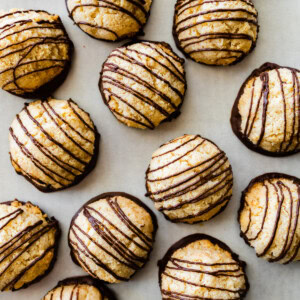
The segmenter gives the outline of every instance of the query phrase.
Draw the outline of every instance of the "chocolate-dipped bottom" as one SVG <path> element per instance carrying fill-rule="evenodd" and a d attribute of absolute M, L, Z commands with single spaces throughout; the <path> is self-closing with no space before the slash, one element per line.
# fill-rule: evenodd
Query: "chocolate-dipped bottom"
<path fill-rule="evenodd" d="M 235 64 L 240 61 L 246 56 L 255 48 L 259 30 L 257 17 L 258 15 L 253 3 L 249 0 L 227 0 L 221 1 L 217 0 L 213 1 L 209 0 L 177 0 L 175 7 L 173 26 L 173 35 L 178 48 L 188 57 L 199 63 L 210 65 L 220 65 L 222 66 Z"/>
<path fill-rule="evenodd" d="M 250 183 L 246 189 L 242 192 L 241 206 L 239 212 L 238 219 L 241 229 L 241 235 L 248 244 L 255 249 L 257 256 L 265 259 L 271 262 L 277 262 L 283 264 L 287 264 L 291 262 L 300 260 L 300 179 L 285 174 L 275 173 L 268 173 L 255 178 Z"/>
<path fill-rule="evenodd" d="M 119 41 L 128 38 L 132 38 L 138 35 L 143 35 L 143 29 L 149 17 L 152 0 L 126 0 L 122 1 L 116 0 L 65 0 L 70 17 L 80 29 L 92 37 L 97 39 L 109 41 Z"/>
<path fill-rule="evenodd" d="M 39 281 L 51 271 L 56 260 L 58 243 L 60 235 L 60 231 L 58 223 L 54 218 L 48 218 L 46 214 L 37 207 L 29 202 L 25 203 L 15 200 L 10 202 L 0 203 L 0 291 L 14 291 L 25 288 L 34 283 Z"/>
<path fill-rule="evenodd" d="M 136 41 L 118 48 L 111 53 L 103 65 L 100 77 L 99 86 L 103 100 L 117 119 L 128 126 L 143 129 L 153 129 L 162 122 L 171 120 L 179 115 L 179 111 L 183 101 L 186 90 L 186 83 L 184 67 L 184 60 L 178 57 L 167 43 L 162 42 L 142 41 Z"/>
<path fill-rule="evenodd" d="M 24 109 L 17 115 L 9 130 L 10 152 L 10 156 L 12 164 L 18 174 L 23 175 L 26 179 L 43 192 L 51 192 L 64 189 L 79 183 L 94 167 L 98 156 L 99 140 L 99 135 L 88 113 L 79 108 L 77 104 L 71 100 L 57 100 L 49 98 L 48 100 L 36 101 L 25 105 Z"/>
<path fill-rule="evenodd" d="M 153 153 L 151 161 L 146 173 L 146 184 L 147 194 L 153 201 L 156 208 L 164 214 L 167 219 L 173 222 L 182 222 L 191 224 L 209 220 L 224 210 L 230 199 L 232 194 L 233 179 L 232 168 L 225 153 L 221 150 L 212 142 L 198 135 L 185 135 L 169 142 L 161 146 L 158 150 Z"/>
<path fill-rule="evenodd" d="M 296 69 L 281 66 L 271 63 L 265 63 L 259 68 L 253 71 L 251 75 L 246 79 L 239 92 L 232 110 L 231 121 L 232 128 L 237 137 L 250 149 L 259 153 L 270 156 L 285 156 L 300 152 L 300 71 Z"/>
<path fill-rule="evenodd" d="M 158 262 L 159 270 L 159 282 L 162 295 L 162 299 L 170 300 L 183 299 L 181 300 L 196 299 L 214 300 L 217 299 L 244 299 L 249 289 L 249 285 L 246 273 L 246 263 L 239 260 L 238 255 L 233 252 L 229 247 L 222 242 L 210 236 L 203 234 L 195 234 L 186 237 L 174 244 L 167 252 L 161 261 Z"/>
<path fill-rule="evenodd" d="M 86 276 L 84 277 L 76 277 L 68 278 L 58 282 L 57 286 L 47 293 L 42 300 L 116 300 L 114 294 L 103 284 L 99 281 L 92 278 L 93 277 Z"/>
<path fill-rule="evenodd" d="M 63 82 L 69 70 L 73 49 L 73 45 L 69 38 L 59 17 L 40 10 L 31 10 L 13 9 L 8 12 L 0 11 L 0 84 L 1 88 L 17 96 L 28 98 L 40 98 L 48 96 Z"/>
<path fill-rule="evenodd" d="M 109 283 L 116 283 L 129 280 L 148 261 L 153 245 L 157 228 L 157 223 L 156 218 L 152 211 L 138 199 L 128 194 L 116 192 L 99 195 L 88 202 L 76 213 L 71 222 L 69 233 L 69 245 L 71 249 L 71 255 L 74 261 L 93 277 Z"/>

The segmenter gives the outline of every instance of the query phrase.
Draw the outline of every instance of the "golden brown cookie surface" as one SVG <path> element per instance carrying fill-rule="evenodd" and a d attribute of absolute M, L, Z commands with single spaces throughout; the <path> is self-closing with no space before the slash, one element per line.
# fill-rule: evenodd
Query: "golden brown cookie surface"
<path fill-rule="evenodd" d="M 149 16 L 152 0 L 74 0 L 66 0 L 66 4 L 70 16 L 74 21 L 84 32 L 97 39 L 111 41 L 115 41 L 133 37 L 141 33 L 143 28 L 146 23 Z"/>
<path fill-rule="evenodd" d="M 103 100 L 117 119 L 128 126 L 144 129 L 154 129 L 162 122 L 170 120 L 178 116 L 184 97 L 186 89 L 186 84 L 184 66 L 184 61 L 176 55 L 168 44 L 160 42 L 141 41 L 122 46 L 113 51 L 103 65 L 99 85 Z"/>
<path fill-rule="evenodd" d="M 38 207 L 33 205 L 29 202 L 25 203 L 16 200 L 10 202 L 0 203 L 0 291 L 18 290 L 38 281 L 49 273 L 56 259 L 57 252 L 58 240 L 60 233 L 58 223 L 54 218 L 49 219 Z"/>
<path fill-rule="evenodd" d="M 239 260 L 239 257 L 226 245 L 220 241 L 210 236 L 202 234 L 195 234 L 186 237 L 174 244 L 159 263 L 159 279 L 162 296 L 162 299 L 174 300 L 179 299 L 244 299 L 248 291 L 249 287 L 247 276 L 245 271 L 246 263 Z"/>
<path fill-rule="evenodd" d="M 289 67 L 283 67 L 270 63 L 266 63 L 258 69 L 254 70 L 241 87 L 232 111 L 231 122 L 233 130 L 239 139 L 250 149 L 263 154 L 271 156 L 285 156 L 300 152 L 300 71 Z"/>
<path fill-rule="evenodd" d="M 44 11 L 26 10 L 14 9 L 8 12 L 0 11 L 0 84 L 1 88 L 13 94 L 23 97 L 32 97 L 36 98 L 48 95 L 62 83 L 66 76 L 70 67 L 70 63 L 73 49 L 73 45 L 69 38 L 59 17 L 60 16 L 50 14 Z"/>
<path fill-rule="evenodd" d="M 243 193 L 240 211 L 239 212 L 239 219 L 241 230 L 241 235 L 249 245 L 255 249 L 258 257 L 261 257 L 271 262 L 278 262 L 284 264 L 300 260 L 300 179 L 288 175 L 275 173 L 268 173 L 253 179 L 249 185 Z"/>
<path fill-rule="evenodd" d="M 81 180 L 93 169 L 97 159 L 99 143 L 99 135 L 89 115 L 80 108 L 76 103 L 71 100 L 56 100 L 51 98 L 43 101 L 36 101 L 25 105 L 24 109 L 17 115 L 10 128 L 10 133 L 9 137 L 11 162 L 17 172 L 22 175 L 39 189 L 45 192 L 50 192 L 64 189 L 78 183 Z"/>
<path fill-rule="evenodd" d="M 100 282 L 96 280 L 91 277 L 85 276 L 87 277 L 74 277 L 65 279 L 59 282 L 56 287 L 47 293 L 42 300 L 115 300 L 114 295 Z"/>
<path fill-rule="evenodd" d="M 232 194 L 233 176 L 231 166 L 225 153 L 218 148 L 214 143 L 197 135 L 185 135 L 169 142 L 161 146 L 158 150 L 153 153 L 151 162 L 146 173 L 146 182 L 147 194 L 154 202 L 156 208 L 164 214 L 166 218 L 174 222 L 194 223 L 209 220 L 222 211 L 226 206 L 230 199 Z"/>
<path fill-rule="evenodd" d="M 70 226 L 69 235 L 69 243 L 73 260 L 94 278 L 111 283 L 117 283 L 123 281 L 128 281 L 147 261 L 153 246 L 157 225 L 155 215 L 141 201 L 130 195 L 123 193 L 107 193 L 99 196 L 86 203 L 77 213 L 73 218 Z"/>
<path fill-rule="evenodd" d="M 250 0 L 229 0 L 221 1 L 199 0 L 176 0 L 173 29 L 173 34 L 177 45 L 181 51 L 196 62 L 211 65 L 230 65 L 240 61 L 253 50 L 256 44 L 258 33 L 257 12 L 253 4 Z"/>

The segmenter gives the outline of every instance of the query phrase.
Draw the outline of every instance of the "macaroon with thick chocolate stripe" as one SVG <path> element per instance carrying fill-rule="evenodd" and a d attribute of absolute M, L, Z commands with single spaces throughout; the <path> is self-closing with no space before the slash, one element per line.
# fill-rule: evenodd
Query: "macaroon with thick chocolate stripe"
<path fill-rule="evenodd" d="M 104 284 L 97 280 L 88 276 L 83 277 L 76 277 L 68 278 L 58 282 L 57 286 L 47 293 L 42 300 L 103 300 L 116 300 L 114 295 Z"/>
<path fill-rule="evenodd" d="M 49 98 L 48 100 L 39 100 L 25 105 L 24 109 L 17 115 L 9 130 L 10 156 L 12 164 L 18 174 L 23 175 L 26 179 L 40 190 L 44 192 L 51 192 L 65 189 L 78 183 L 94 168 L 98 156 L 99 142 L 99 135 L 95 126 L 88 113 L 82 110 L 76 103 L 71 100 L 57 100 Z"/>
<path fill-rule="evenodd" d="M 285 156 L 300 152 L 300 71 L 296 69 L 281 66 L 271 63 L 266 63 L 258 69 L 254 70 L 241 87 L 232 110 L 231 121 L 232 128 L 237 137 L 250 149 L 262 154 L 272 156 Z"/>
<path fill-rule="evenodd" d="M 103 65 L 100 77 L 99 86 L 103 100 L 117 119 L 128 126 L 143 129 L 155 129 L 161 122 L 169 121 L 176 117 L 180 114 L 179 110 L 183 102 L 186 89 L 186 83 L 184 67 L 184 60 L 178 57 L 167 43 L 162 42 L 142 41 L 127 44 L 114 50 L 109 56 Z"/>
<path fill-rule="evenodd" d="M 232 195 L 233 178 L 232 169 L 226 154 L 221 150 L 212 142 L 198 135 L 185 135 L 169 142 L 163 145 L 153 153 L 151 162 L 146 172 L 146 184 L 147 194 L 153 201 L 156 208 L 164 214 L 167 219 L 173 222 L 182 222 L 191 224 L 209 220 L 223 211 L 228 203 Z"/>
<path fill-rule="evenodd" d="M 122 1 L 116 0 L 65 0 L 70 17 L 80 29 L 92 37 L 97 39 L 109 41 L 119 41 L 128 38 L 132 38 L 138 35 L 143 35 L 143 29 L 149 17 L 152 0 L 126 0 Z"/>
<path fill-rule="evenodd" d="M 188 57 L 199 63 L 210 65 L 214 65 L 223 66 L 235 64 L 243 59 L 255 48 L 258 36 L 259 27 L 258 26 L 258 14 L 251 0 L 226 0 L 222 1 L 200 0 L 177 0 L 175 7 L 173 30 L 173 35 L 178 48 Z"/>
<path fill-rule="evenodd" d="M 285 174 L 277 173 L 268 173 L 253 179 L 248 186 L 242 193 L 241 206 L 239 212 L 238 219 L 241 229 L 241 235 L 248 244 L 255 249 L 257 256 L 265 259 L 271 262 L 277 262 L 283 264 L 287 264 L 294 261 L 300 261 L 300 179 Z"/>
<path fill-rule="evenodd" d="M 37 282 L 47 275 L 52 269 L 56 260 L 58 244 L 60 233 L 59 225 L 55 218 L 50 218 L 38 207 L 29 202 L 26 203 L 16 200 L 9 202 L 0 203 L 0 291 L 13 291 L 25 288 L 34 283 Z"/>
<path fill-rule="evenodd" d="M 71 256 L 74 262 L 79 265 L 94 278 L 110 283 L 118 283 L 124 281 L 128 281 L 148 260 L 153 247 L 157 226 L 156 217 L 150 209 L 138 199 L 125 193 L 116 192 L 114 193 L 106 193 L 98 196 L 89 201 L 76 213 L 71 222 L 69 233 L 69 245 L 71 249 Z"/>
<path fill-rule="evenodd" d="M 73 45 L 59 17 L 44 11 L 38 10 L 31 10 L 13 9 L 7 12 L 0 11 L 0 84 L 1 88 L 15 95 L 26 98 L 40 98 L 48 96 L 63 82 L 67 75 L 70 67 L 73 49 Z"/>
<path fill-rule="evenodd" d="M 163 259 L 158 262 L 159 268 L 159 282 L 162 295 L 162 299 L 170 300 L 183 299 L 204 299 L 208 300 L 221 299 L 244 299 L 249 289 L 249 285 L 246 273 L 246 263 L 240 260 L 237 254 L 233 253 L 231 249 L 222 242 L 210 236 L 203 234 L 195 234 L 186 237 L 174 244 L 167 252 Z"/>

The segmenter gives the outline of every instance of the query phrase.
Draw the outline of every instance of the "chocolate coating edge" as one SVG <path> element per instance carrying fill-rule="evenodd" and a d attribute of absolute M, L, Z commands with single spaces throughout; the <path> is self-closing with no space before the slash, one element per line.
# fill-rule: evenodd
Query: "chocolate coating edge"
<path fill-rule="evenodd" d="M 145 35 L 144 30 L 148 22 L 149 17 L 150 17 L 152 5 L 154 0 L 152 0 L 149 10 L 146 16 L 146 20 L 145 24 L 143 24 L 138 32 L 131 34 L 125 35 L 115 40 L 109 40 L 105 39 L 97 38 L 81 29 L 79 25 L 74 21 L 70 13 L 67 2 L 69 1 L 67 0 L 65 0 L 65 3 L 69 18 L 74 22 L 74 23 L 81 31 L 89 36 L 94 39 L 100 41 L 102 41 L 110 43 L 114 43 L 122 41 L 128 39 L 133 39 L 136 37 Z"/>
<path fill-rule="evenodd" d="M 28 288 L 30 286 L 41 281 L 43 279 L 52 271 L 57 260 L 59 245 L 62 233 L 61 230 L 58 220 L 54 217 L 50 217 L 49 219 L 48 215 L 46 219 L 48 221 L 55 221 L 56 223 L 55 243 L 55 245 L 53 253 L 53 257 L 49 266 L 45 273 L 40 275 L 34 279 L 34 280 L 23 285 L 21 288 L 17 289 L 12 289 L 11 291 L 13 292 Z M 24 205 L 27 203 L 29 203 L 35 206 L 37 206 L 37 205 L 31 203 L 30 201 L 26 202 L 20 201 L 16 199 L 14 200 L 16 200 Z M 8 201 L 4 202 L 1 202 L 0 204 L 5 204 L 10 206 L 13 201 Z M 44 211 L 38 206 L 42 213 L 44 214 Z"/>
<path fill-rule="evenodd" d="M 34 186 L 40 191 L 44 193 L 49 193 L 53 192 L 60 191 L 70 188 L 80 183 L 86 177 L 92 172 L 95 167 L 98 160 L 99 152 L 100 145 L 99 145 L 101 138 L 101 136 L 99 132 L 92 119 L 90 118 L 90 119 L 94 126 L 95 135 L 94 148 L 94 153 L 91 160 L 82 174 L 76 177 L 73 183 L 65 187 L 64 187 L 57 189 L 53 189 L 51 186 L 43 187 L 40 186 L 34 182 L 29 178 L 21 173 L 15 170 L 15 172 L 19 175 L 23 176 L 26 180 Z M 90 117 L 89 113 L 82 109 L 76 102 L 71 99 L 70 100 L 75 104 L 82 110 Z M 11 155 L 9 152 L 11 162 L 12 162 Z M 42 100 L 40 101 L 44 101 L 46 100 Z M 27 103 L 25 103 L 26 107 Z"/>
<path fill-rule="evenodd" d="M 69 36 L 66 30 L 60 17 L 57 19 L 60 21 L 61 25 L 61 29 L 64 33 L 67 38 L 69 43 L 68 44 L 69 48 L 68 53 L 69 59 L 66 63 L 62 72 L 55 77 L 50 81 L 39 87 L 38 89 L 31 93 L 30 92 L 22 94 L 16 94 L 12 92 L 6 91 L 7 92 L 15 96 L 25 99 L 33 99 L 46 98 L 50 96 L 59 87 L 63 84 L 69 73 L 71 67 L 73 55 L 75 49 L 74 44 L 69 37 Z M 52 15 L 46 11 L 42 10 L 34 10 L 40 12 L 44 12 L 50 15 Z"/>
<path fill-rule="evenodd" d="M 75 220 L 83 208 L 88 205 L 101 199 L 108 197 L 120 196 L 126 198 L 127 198 L 135 203 L 147 211 L 149 214 L 152 220 L 153 228 L 153 244 L 155 243 L 155 239 L 158 228 L 158 224 L 156 216 L 150 208 L 138 198 L 129 194 L 122 192 L 106 192 L 108 193 L 103 193 L 91 199 L 81 206 L 79 209 L 72 218 L 71 220 L 69 229 L 68 234 L 68 243 L 70 250 L 70 254 L 71 258 L 74 263 L 75 264 L 81 267 L 73 253 L 71 244 L 70 243 L 70 230 Z M 147 260 L 144 265 L 131 276 L 126 280 L 128 281 L 140 270 L 145 267 L 146 263 L 150 260 L 150 255 L 153 249 L 149 251 L 148 255 Z M 111 283 L 96 278 L 94 279 L 108 284 L 112 284 Z"/>
<path fill-rule="evenodd" d="M 187 89 L 186 72 L 184 67 L 184 69 L 183 75 L 185 82 L 185 89 L 184 93 L 182 97 L 182 101 L 174 112 L 160 122 L 157 127 L 161 124 L 166 122 L 170 122 L 180 116 L 181 112 L 180 111 L 184 101 Z M 155 41 L 138 39 L 134 39 L 117 48 L 117 49 L 135 44 L 141 42 L 147 42 L 155 44 L 161 44 L 170 50 L 178 57 L 183 60 L 183 66 L 185 62 L 185 60 L 184 59 L 180 57 L 174 52 L 172 48 L 168 43 L 164 42 Z M 104 103 L 109 109 L 111 111 L 107 104 L 105 95 L 103 89 L 103 85 L 102 78 L 104 67 L 111 54 L 114 50 L 113 49 L 107 58 L 102 65 L 102 67 L 100 73 L 100 77 L 98 85 L 102 99 Z M 118 121 L 124 125 L 126 125 L 126 124 L 118 120 Z M 155 130 L 156 126 L 154 128 L 149 130 Z M 126 126 L 129 127 L 131 126 Z"/>
<path fill-rule="evenodd" d="M 162 259 L 158 261 L 159 275 L 159 285 L 161 290 L 161 275 L 164 271 L 167 264 L 169 260 L 176 251 L 187 246 L 188 245 L 198 240 L 207 240 L 216 245 L 217 245 L 224 250 L 230 253 L 232 257 L 238 264 L 242 268 L 244 275 L 246 288 L 240 299 L 244 299 L 250 288 L 248 277 L 246 271 L 247 263 L 239 259 L 239 255 L 232 251 L 231 248 L 221 241 L 211 236 L 205 234 L 199 233 L 189 235 L 183 238 L 172 245 L 168 250 Z"/>
<path fill-rule="evenodd" d="M 254 41 L 248 53 L 246 53 L 240 56 L 238 59 L 231 63 L 226 65 L 211 64 L 207 64 L 203 62 L 198 62 L 193 59 L 189 54 L 185 52 L 183 48 L 181 47 L 180 42 L 178 36 L 176 32 L 176 9 L 177 1 L 179 0 L 176 0 L 174 11 L 173 21 L 172 34 L 177 48 L 185 57 L 190 59 L 199 64 L 207 66 L 220 67 L 225 67 L 232 66 L 237 64 L 243 60 L 250 54 L 253 52 L 256 47 L 259 35 L 260 27 L 259 23 L 258 25 L 257 23 L 257 37 L 255 43 Z"/>
<path fill-rule="evenodd" d="M 161 212 L 166 220 L 171 222 L 175 224 L 181 224 L 179 223 L 192 225 L 197 224 L 199 224 L 205 222 L 207 222 L 218 216 L 220 214 L 226 209 L 232 197 L 232 195 L 228 197 L 225 198 L 229 198 L 228 199 L 227 203 L 221 207 L 221 209 L 214 215 L 209 219 L 204 221 L 204 220 L 197 221 L 192 223 L 180 221 L 175 221 L 171 219 L 166 215 L 165 216 L 164 212 Z M 149 198 L 150 198 L 151 201 L 154 202 L 148 195 L 150 191 L 149 190 L 147 184 L 147 175 L 149 171 L 150 167 L 150 163 L 145 173 L 145 179 L 146 192 L 148 192 L 144 195 Z M 211 143 L 221 151 L 222 151 L 217 144 L 212 141 L 209 139 L 205 138 L 198 134 L 196 134 L 196 135 L 205 140 Z M 234 176 L 231 164 L 228 158 L 228 161 L 230 165 L 231 170 L 233 179 L 234 181 Z M 158 149 L 170 142 L 170 141 L 160 145 L 157 149 Z M 225 153 L 226 157 L 227 157 L 226 153 L 223 151 Z"/>
<path fill-rule="evenodd" d="M 242 85 L 239 91 L 236 99 L 232 108 L 231 116 L 230 121 L 232 129 L 234 133 L 241 142 L 249 149 L 260 154 L 273 157 L 284 157 L 292 155 L 300 152 L 300 149 L 292 151 L 286 152 L 273 152 L 265 150 L 257 146 L 250 141 L 241 131 L 241 116 L 238 107 L 239 101 L 244 92 L 244 90 L 249 80 L 255 77 L 257 77 L 264 72 L 269 71 L 276 69 L 284 68 L 295 71 L 300 73 L 300 70 L 293 68 L 288 67 L 280 66 L 274 63 L 266 62 L 260 67 L 254 70 L 247 78 Z"/>
<path fill-rule="evenodd" d="M 240 218 L 242 212 L 244 208 L 245 202 L 245 198 L 248 192 L 253 186 L 253 185 L 257 183 L 262 182 L 265 180 L 274 179 L 279 179 L 284 178 L 292 181 L 300 186 L 300 179 L 294 176 L 288 175 L 283 173 L 279 173 L 273 172 L 271 173 L 266 173 L 262 175 L 256 177 L 252 179 L 248 185 L 242 192 L 240 203 L 240 207 L 238 211 L 237 218 L 238 223 L 240 228 L 240 237 L 244 240 L 247 245 L 254 249 L 247 237 L 242 231 L 241 229 Z M 268 262 L 272 263 L 276 262 L 271 260 L 267 260 Z M 289 261 L 291 262 L 284 263 L 287 264 L 291 263 L 294 261 Z M 255 252 L 257 257 L 259 257 L 256 252 L 255 250 Z M 300 245 L 299 243 L 299 247 L 300 249 Z"/>
<path fill-rule="evenodd" d="M 97 280 L 90 276 L 78 276 L 76 277 L 72 277 L 64 279 L 58 282 L 57 284 L 52 290 L 63 286 L 70 285 L 78 285 L 83 284 L 95 287 L 96 288 L 101 292 L 102 296 L 106 297 L 110 300 L 115 300 L 117 299 L 114 293 L 107 287 L 101 282 Z"/>

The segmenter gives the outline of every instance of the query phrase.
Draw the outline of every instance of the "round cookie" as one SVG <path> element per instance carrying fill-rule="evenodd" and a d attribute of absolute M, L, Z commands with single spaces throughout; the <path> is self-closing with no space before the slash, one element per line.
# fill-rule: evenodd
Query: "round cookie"
<path fill-rule="evenodd" d="M 167 43 L 162 42 L 138 41 L 120 47 L 113 51 L 103 65 L 100 77 L 99 86 L 103 100 L 117 119 L 128 126 L 144 129 L 154 129 L 162 122 L 171 120 L 179 115 L 179 111 L 183 101 L 186 90 L 186 83 L 184 67 L 184 60 L 178 57 Z"/>
<path fill-rule="evenodd" d="M 0 291 L 13 291 L 25 288 L 34 283 L 39 281 L 49 273 L 52 269 L 56 260 L 58 244 L 60 233 L 58 222 L 53 218 L 49 218 L 39 207 L 35 206 L 29 202 L 25 203 L 15 200 L 10 202 L 0 203 Z"/>
<path fill-rule="evenodd" d="M 173 27 L 173 35 L 178 48 L 188 57 L 199 63 L 208 65 L 221 66 L 231 65 L 239 62 L 255 48 L 259 29 L 257 19 L 258 15 L 253 3 L 249 0 L 235 0 L 221 1 L 199 0 L 177 0 L 175 8 Z"/>
<path fill-rule="evenodd" d="M 47 293 L 42 300 L 62 300 L 66 299 L 71 300 L 115 300 L 115 298 L 111 291 L 100 282 L 91 277 L 87 276 L 85 277 L 78 277 L 68 278 L 58 282 L 57 286 Z"/>
<path fill-rule="evenodd" d="M 225 153 L 218 148 L 214 143 L 198 135 L 185 135 L 169 142 L 163 145 L 153 153 L 151 162 L 146 172 L 146 184 L 147 194 L 154 202 L 156 208 L 164 214 L 167 219 L 173 222 L 182 222 L 191 224 L 209 220 L 224 210 L 232 195 L 233 177 L 231 166 Z"/>
<path fill-rule="evenodd" d="M 246 263 L 239 260 L 239 256 L 232 252 L 230 248 L 220 241 L 210 236 L 203 234 L 195 234 L 186 237 L 174 244 L 167 252 L 163 259 L 158 263 L 159 267 L 159 282 L 162 295 L 162 299 L 222 299 L 244 299 L 249 289 L 249 285 L 246 273 L 245 274 Z"/>
<path fill-rule="evenodd" d="M 277 173 L 268 173 L 253 179 L 248 186 L 242 193 L 241 206 L 239 212 L 238 220 L 241 228 L 241 235 L 249 246 L 254 248 L 258 257 L 262 257 L 270 262 L 278 262 L 282 264 L 286 264 L 295 261 L 300 261 L 300 179 L 288 175 Z"/>
<path fill-rule="evenodd" d="M 0 85 L 2 89 L 20 97 L 29 98 L 40 98 L 48 96 L 63 82 L 68 73 L 70 66 L 73 49 L 73 44 L 69 38 L 59 16 L 50 14 L 44 11 L 36 10 L 23 10 L 13 9 L 8 12 L 0 11 Z"/>
<path fill-rule="evenodd" d="M 149 17 L 152 0 L 126 0 L 122 1 L 116 0 L 65 0 L 70 17 L 80 29 L 92 37 L 97 39 L 109 41 L 117 41 L 137 36 L 143 34 L 143 29 Z"/>
<path fill-rule="evenodd" d="M 18 174 L 22 175 L 42 192 L 51 192 L 65 189 L 78 183 L 94 168 L 98 156 L 99 140 L 99 135 L 88 113 L 84 112 L 78 105 L 71 100 L 57 100 L 49 98 L 48 100 L 39 100 L 25 105 L 24 109 L 17 115 L 9 130 L 10 154 L 12 164 Z"/>
<path fill-rule="evenodd" d="M 71 223 L 69 233 L 69 245 L 71 249 L 71 255 L 75 263 L 79 265 L 94 278 L 111 283 L 117 283 L 123 281 L 127 281 L 135 274 L 137 270 L 141 269 L 148 260 L 152 249 L 157 229 L 157 223 L 156 218 L 152 211 L 139 200 L 131 195 L 117 192 L 118 193 L 105 193 L 94 198 L 85 204 L 74 216 Z"/>
<path fill-rule="evenodd" d="M 254 70 L 250 76 L 245 81 L 240 90 L 232 110 L 231 121 L 232 128 L 237 137 L 250 149 L 262 154 L 272 156 L 285 156 L 300 152 L 300 71 L 289 67 L 281 67 L 275 64 L 270 63 L 266 63 L 258 69 Z"/>

